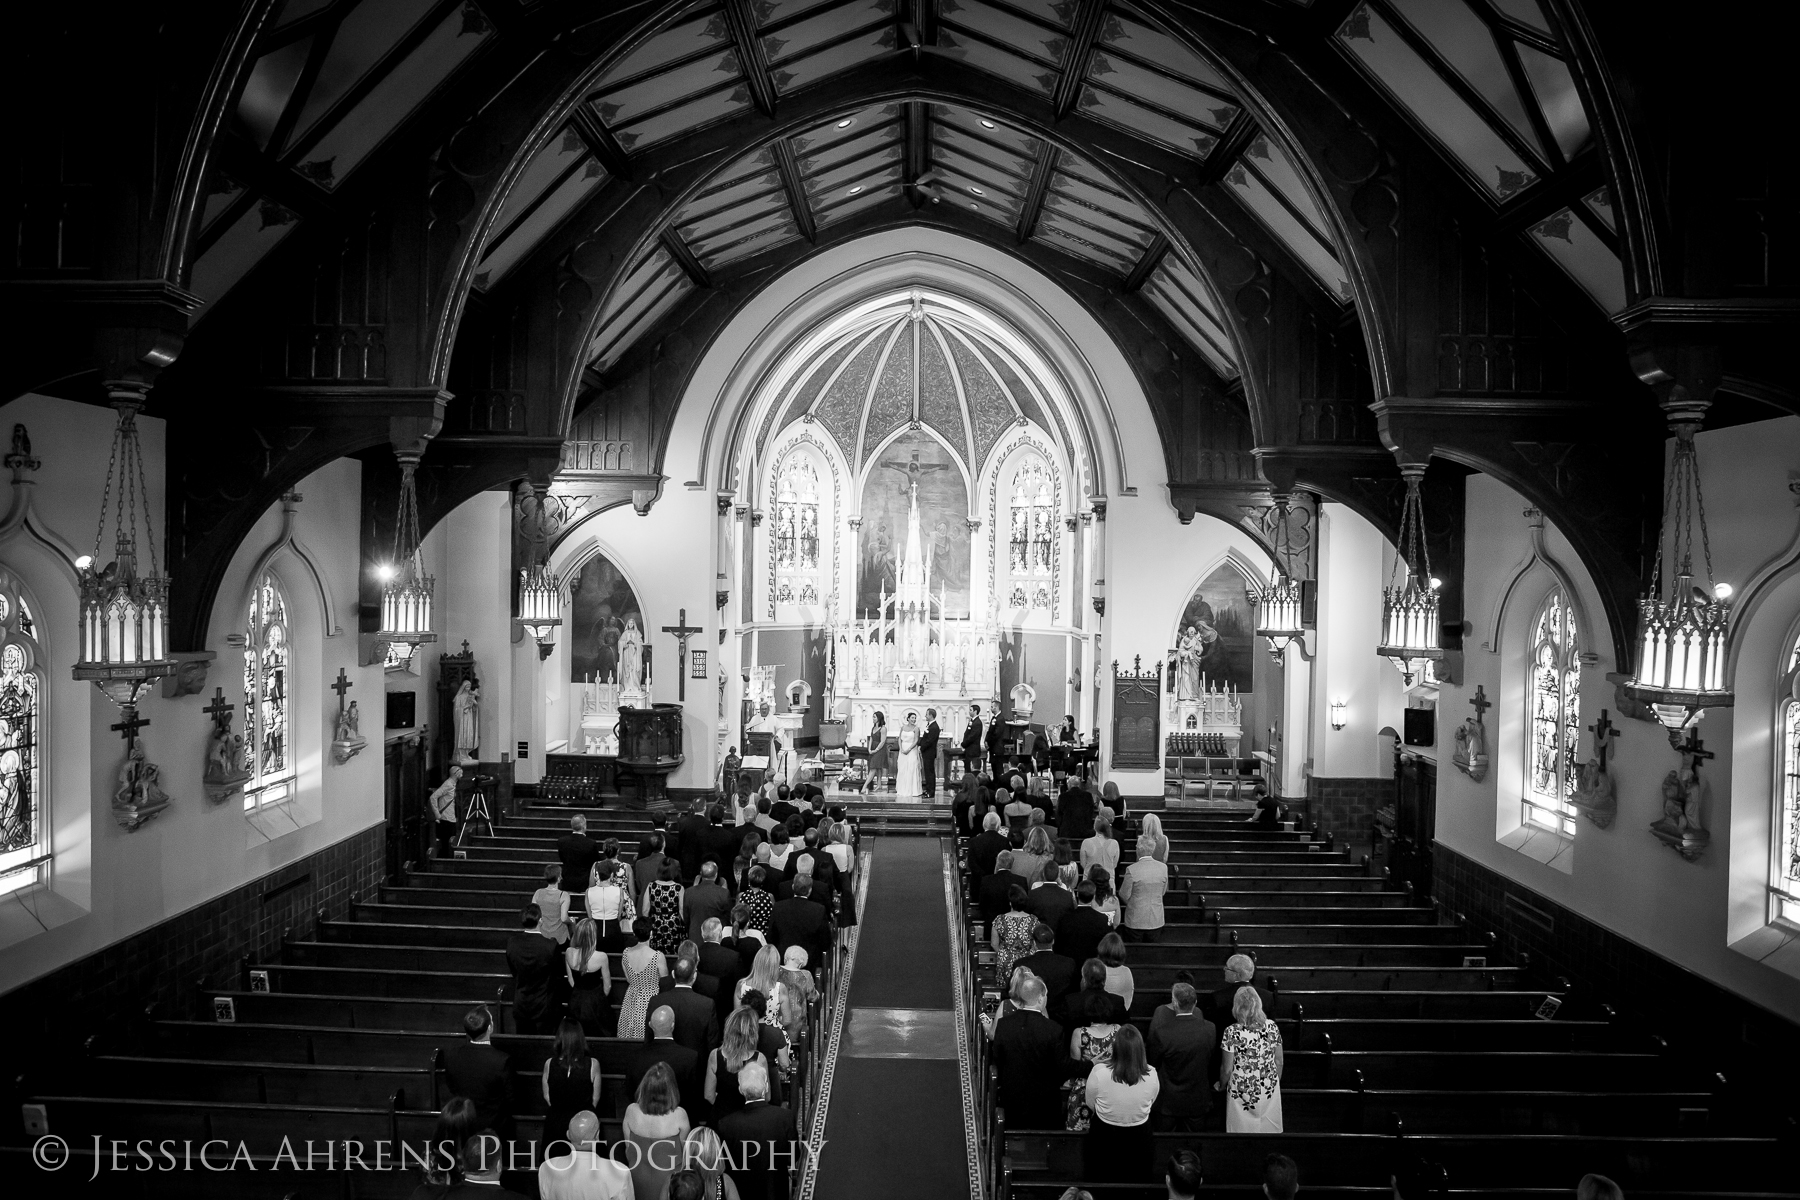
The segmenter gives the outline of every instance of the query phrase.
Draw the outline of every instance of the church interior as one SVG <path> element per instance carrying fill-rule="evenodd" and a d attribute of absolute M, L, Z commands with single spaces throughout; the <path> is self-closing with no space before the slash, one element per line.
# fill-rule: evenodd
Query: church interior
<path fill-rule="evenodd" d="M 0 991 L 17 1119 L 0 1132 L 0 1177 L 14 1196 L 1077 1199 L 1800 1198 L 1800 382 L 1775 351 L 1800 334 L 1800 179 L 1767 137 L 1791 102 L 1767 10 L 1563 0 L 150 0 L 18 11 L 5 87 L 21 120 L 9 160 L 0 538 Z"/>

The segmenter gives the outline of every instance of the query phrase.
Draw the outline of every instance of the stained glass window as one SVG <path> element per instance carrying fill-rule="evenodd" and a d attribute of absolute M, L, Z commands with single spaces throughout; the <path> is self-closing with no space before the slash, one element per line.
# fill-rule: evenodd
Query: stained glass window
<path fill-rule="evenodd" d="M 1775 825 L 1776 836 L 1771 886 L 1773 917 L 1800 924 L 1800 703 L 1792 699 L 1794 674 L 1790 668 L 1782 706 L 1781 776 Z"/>
<path fill-rule="evenodd" d="M 1054 492 L 1049 472 L 1041 460 L 1033 458 L 1020 467 L 1014 477 L 1009 506 L 1009 570 L 1015 578 L 1047 579 L 1051 575 L 1055 538 L 1055 511 Z M 1049 587 L 1040 585 L 1028 589 L 1021 587 L 1014 590 L 1014 597 L 1024 597 L 1014 607 L 1050 608 Z"/>
<path fill-rule="evenodd" d="M 287 605 L 274 575 L 265 573 L 255 590 L 248 614 L 248 632 L 245 649 L 245 688 L 247 723 L 245 766 L 252 777 L 245 790 L 246 811 L 284 801 L 292 795 L 295 770 L 291 729 L 290 692 L 291 653 Z"/>
<path fill-rule="evenodd" d="M 1533 626 L 1529 689 L 1529 740 L 1523 815 L 1525 822 L 1569 836 L 1575 833 L 1574 809 L 1569 803 L 1577 785 L 1579 769 L 1580 683 L 1579 638 L 1575 616 L 1561 588 L 1553 590 L 1540 609 Z"/>
<path fill-rule="evenodd" d="M 16 583 L 0 570 L 0 893 L 11 893 L 39 881 L 48 859 L 48 845 L 42 808 L 41 725 L 43 682 L 29 609 L 18 593 Z"/>
<path fill-rule="evenodd" d="M 796 454 L 785 464 L 778 480 L 775 517 L 775 550 L 778 579 L 776 593 L 778 602 L 817 603 L 817 589 L 811 577 L 819 570 L 820 550 L 819 519 L 819 479 L 815 466 Z"/>

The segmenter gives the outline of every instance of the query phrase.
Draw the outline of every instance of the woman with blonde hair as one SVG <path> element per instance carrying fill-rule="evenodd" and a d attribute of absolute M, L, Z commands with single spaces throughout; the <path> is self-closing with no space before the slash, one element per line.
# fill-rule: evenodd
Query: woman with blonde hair
<path fill-rule="evenodd" d="M 598 948 L 597 925 L 591 918 L 584 918 L 576 924 L 570 947 L 565 952 L 565 974 L 571 991 L 567 1015 L 577 1021 L 588 1036 L 605 1036 L 604 1023 L 608 1015 L 608 1000 L 611 984 L 609 955 Z"/>
<path fill-rule="evenodd" d="M 1148 856 L 1166 865 L 1169 857 L 1170 845 L 1168 837 L 1164 834 L 1160 817 L 1157 813 L 1151 812 L 1145 814 L 1140 823 L 1138 858 L 1147 857 L 1142 844 L 1148 839 L 1150 848 Z"/>
<path fill-rule="evenodd" d="M 1136 849 L 1136 859 L 1126 870 L 1119 887 L 1119 897 L 1124 907 L 1122 922 L 1124 936 L 1129 940 L 1141 942 L 1155 942 L 1166 922 L 1164 900 L 1169 884 L 1170 869 L 1155 857 L 1155 847 L 1150 833 L 1146 831 L 1139 836 Z"/>
<path fill-rule="evenodd" d="M 626 1164 L 631 1173 L 634 1196 L 661 1196 L 680 1153 L 680 1147 L 691 1127 L 689 1117 L 681 1106 L 681 1098 L 673 1070 L 667 1063 L 658 1061 L 652 1064 L 640 1083 L 633 1102 L 627 1107 L 622 1124 L 623 1137 L 635 1147 Z"/>
<path fill-rule="evenodd" d="M 764 996 L 770 1013 L 775 1015 L 765 1023 L 776 1025 L 780 1024 L 779 1016 L 784 990 L 781 980 L 782 961 L 780 952 L 775 946 L 766 944 L 755 953 L 749 975 L 737 984 L 733 998 L 735 1003 L 741 1004 L 745 993 L 750 990 L 756 990 Z"/>
<path fill-rule="evenodd" d="M 717 1133 L 707 1125 L 690 1130 L 682 1146 L 681 1164 L 683 1173 L 700 1176 L 697 1200 L 739 1200 L 739 1191 L 725 1169 L 727 1161 L 722 1141 Z"/>
<path fill-rule="evenodd" d="M 731 1013 L 725 1023 L 720 1046 L 711 1051 L 707 1060 L 704 1094 L 711 1107 L 710 1123 L 716 1126 L 721 1118 L 744 1107 L 746 1100 L 738 1091 L 737 1076 L 743 1066 L 753 1061 L 762 1063 L 765 1071 L 770 1070 L 767 1058 L 758 1049 L 758 1020 L 754 1009 L 741 1005 Z"/>
<path fill-rule="evenodd" d="M 1054 836 L 1049 826 L 1035 825 L 1029 828 L 1024 836 L 1023 848 L 1014 850 L 1012 871 L 1029 882 L 1040 879 L 1044 864 L 1055 860 L 1056 845 Z"/>
<path fill-rule="evenodd" d="M 1226 1132 L 1261 1133 L 1283 1133 L 1283 1120 L 1280 1081 L 1285 1056 L 1279 1028 L 1265 1015 L 1261 999 L 1255 988 L 1247 985 L 1237 989 L 1231 1006 L 1235 1022 L 1220 1037 L 1222 1060 L 1219 1087 L 1226 1092 Z"/>
<path fill-rule="evenodd" d="M 1083 841 L 1080 848 L 1080 862 L 1085 875 L 1096 865 L 1103 866 L 1109 879 L 1115 874 L 1120 857 L 1120 845 L 1113 835 L 1112 817 L 1106 810 L 1095 817 L 1093 835 Z"/>

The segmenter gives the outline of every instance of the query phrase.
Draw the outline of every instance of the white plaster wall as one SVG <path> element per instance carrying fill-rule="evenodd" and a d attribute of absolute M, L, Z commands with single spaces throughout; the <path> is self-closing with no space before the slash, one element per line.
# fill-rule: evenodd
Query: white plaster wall
<path fill-rule="evenodd" d="M 1498 839 L 1517 826 L 1524 765 L 1526 627 L 1554 578 L 1541 565 L 1523 575 L 1497 625 L 1492 608 L 1529 554 L 1525 501 L 1500 482 L 1479 474 L 1468 479 L 1465 593 L 1474 632 L 1466 641 L 1465 681 L 1441 689 L 1439 737 L 1447 742 L 1479 684 L 1496 706 L 1487 713 L 1494 769 L 1478 785 L 1440 756 L 1436 836 L 1444 845 L 1652 951 L 1790 1019 L 1800 1019 L 1800 982 L 1727 947 L 1735 926 L 1749 925 L 1767 870 L 1767 821 L 1773 781 L 1768 746 L 1774 670 L 1740 666 L 1737 708 L 1709 711 L 1700 728 L 1703 740 L 1720 754 L 1703 768 L 1714 794 L 1703 821 L 1712 833 L 1712 846 L 1698 862 L 1686 863 L 1647 832 L 1661 813 L 1660 782 L 1678 761 L 1659 725 L 1622 718 L 1607 672 L 1618 670 L 1593 583 L 1559 530 L 1547 527 L 1547 546 L 1573 579 L 1586 621 L 1584 642 L 1598 660 L 1583 668 L 1581 715 L 1584 730 L 1605 707 L 1620 730 L 1609 765 L 1617 781 L 1618 817 L 1606 831 L 1582 819 L 1561 870 L 1505 846 Z M 1800 455 L 1800 419 L 1786 418 L 1701 435 L 1698 443 L 1718 578 L 1741 588 L 1759 564 L 1786 544 L 1794 529 L 1786 470 Z M 1765 658 L 1800 614 L 1800 584 L 1788 584 L 1767 598 L 1744 651 Z M 1584 732 L 1580 756 L 1592 756 L 1592 737 Z"/>
<path fill-rule="evenodd" d="M 461 653 L 463 641 L 468 641 L 481 687 L 479 758 L 489 762 L 510 759 L 515 750 L 515 648 L 512 643 L 511 492 L 496 490 L 477 494 L 454 509 L 440 522 L 444 562 L 438 585 L 440 644 L 426 649 L 435 665 L 439 653 Z M 434 730 L 434 736 L 453 736 L 450 730 Z M 436 714 L 435 687 L 430 712 Z"/>
<path fill-rule="evenodd" d="M 223 686 L 242 728 L 242 652 L 226 644 L 226 634 L 239 631 L 250 570 L 281 529 L 279 504 L 263 515 L 234 557 L 222 581 L 206 648 L 217 653 L 203 694 L 166 701 L 155 689 L 140 710 L 151 721 L 144 738 L 173 806 L 134 833 L 120 829 L 109 812 L 124 743 L 109 728 L 118 712 L 90 686 L 68 676 L 75 658 L 73 582 L 59 581 L 47 555 L 0 554 L 25 576 L 47 611 L 37 614 L 53 661 L 47 662 L 49 712 L 58 721 L 82 727 L 84 735 L 75 747 L 57 740 L 45 776 L 56 829 L 55 894 L 0 905 L 0 985 L 12 988 L 367 828 L 382 818 L 382 771 L 378 741 L 344 767 L 323 762 L 337 701 L 324 685 L 344 666 L 363 696 L 380 693 L 381 669 L 356 666 L 355 611 L 361 468 L 353 460 L 337 460 L 302 482 L 298 530 L 323 567 L 326 607 L 291 555 L 275 563 L 292 608 L 295 662 L 293 704 L 302 824 L 285 832 L 273 822 L 258 834 L 247 821 L 237 798 L 215 807 L 201 792 L 201 771 L 209 720 L 201 711 L 216 686 Z M 109 409 L 28 395 L 0 408 L 0 423 L 27 423 L 39 459 L 37 510 L 53 531 L 88 554 L 107 457 L 93 450 L 109 443 L 114 419 Z M 163 533 L 163 422 L 140 418 L 158 537 Z M 346 631 L 327 638 L 328 623 Z"/>
<path fill-rule="evenodd" d="M 1320 505 L 1318 625 L 1312 669 L 1310 776 L 1322 778 L 1377 778 L 1392 775 L 1391 742 L 1378 733 L 1384 727 L 1399 727 L 1402 692 L 1401 675 L 1374 651 L 1381 637 L 1382 588 L 1387 584 L 1393 555 L 1384 536 L 1372 523 L 1344 505 L 1330 502 Z M 1331 728 L 1328 707 L 1338 700 L 1345 704 L 1346 723 L 1342 731 Z"/>

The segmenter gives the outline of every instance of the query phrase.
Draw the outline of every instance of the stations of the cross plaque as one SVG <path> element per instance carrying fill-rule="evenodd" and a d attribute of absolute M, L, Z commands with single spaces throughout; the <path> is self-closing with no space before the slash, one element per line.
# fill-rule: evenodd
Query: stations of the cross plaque
<path fill-rule="evenodd" d="M 223 725 L 228 723 L 236 706 L 227 702 L 223 694 L 222 687 L 216 687 L 214 696 L 211 702 L 201 711 L 213 719 L 215 725 Z"/>
<path fill-rule="evenodd" d="M 110 729 L 121 734 L 127 745 L 127 757 L 135 748 L 135 744 L 138 739 L 138 731 L 151 723 L 148 719 L 139 716 L 135 706 L 127 705 L 122 708 L 122 722 L 111 724 Z"/>
<path fill-rule="evenodd" d="M 679 610 L 678 624 L 661 627 L 663 632 L 669 633 L 678 639 L 678 698 L 685 702 L 685 682 L 687 671 L 688 639 L 702 632 L 704 627 L 687 625 L 684 607 Z"/>

